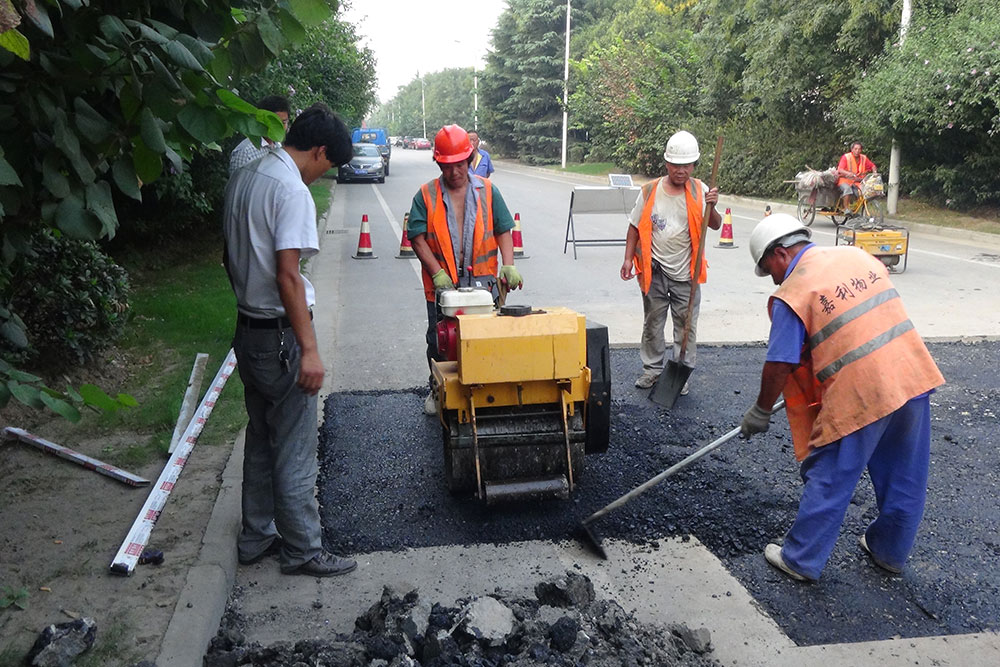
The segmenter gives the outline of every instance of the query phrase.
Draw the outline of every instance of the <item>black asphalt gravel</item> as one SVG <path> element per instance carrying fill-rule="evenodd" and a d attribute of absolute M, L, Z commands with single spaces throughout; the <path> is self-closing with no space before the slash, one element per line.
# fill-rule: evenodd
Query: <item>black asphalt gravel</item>
<path fill-rule="evenodd" d="M 932 455 L 927 510 L 910 562 L 901 577 L 885 577 L 861 552 L 856 539 L 876 514 L 870 481 L 863 479 L 848 510 L 839 544 L 817 584 L 794 583 L 767 565 L 761 552 L 769 541 L 779 540 L 795 516 L 801 485 L 784 416 L 776 417 L 770 431 L 749 441 L 735 440 L 595 524 L 601 535 L 643 544 L 666 537 L 694 535 L 719 558 L 794 641 L 804 645 L 1000 630 L 1000 522 L 997 493 L 1000 470 L 998 440 L 1000 341 L 968 343 L 934 343 L 929 346 L 948 383 L 932 396 Z M 440 423 L 422 414 L 423 390 L 332 394 L 326 401 L 325 424 L 321 430 L 319 490 L 327 547 L 346 554 L 414 547 L 565 539 L 584 517 L 736 426 L 756 395 L 764 347 L 701 347 L 689 394 L 669 412 L 656 407 L 632 384 L 641 369 L 636 350 L 612 350 L 613 396 L 611 447 L 606 454 L 588 456 L 584 476 L 571 500 L 484 507 L 472 498 L 452 498 L 444 485 Z"/>

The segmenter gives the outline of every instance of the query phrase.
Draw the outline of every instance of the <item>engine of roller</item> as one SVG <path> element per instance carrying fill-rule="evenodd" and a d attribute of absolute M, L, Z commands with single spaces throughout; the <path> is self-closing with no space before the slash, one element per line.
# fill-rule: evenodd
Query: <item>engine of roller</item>
<path fill-rule="evenodd" d="M 585 316 L 563 307 L 532 308 L 527 306 L 506 306 L 494 311 L 491 293 L 480 289 L 462 288 L 438 293 L 438 346 L 444 361 L 433 361 L 433 376 L 443 434 L 445 472 L 450 491 L 457 494 L 470 493 L 487 502 L 529 497 L 568 497 L 582 476 L 584 454 L 607 451 L 610 420 L 610 376 L 607 327 L 586 321 Z"/>

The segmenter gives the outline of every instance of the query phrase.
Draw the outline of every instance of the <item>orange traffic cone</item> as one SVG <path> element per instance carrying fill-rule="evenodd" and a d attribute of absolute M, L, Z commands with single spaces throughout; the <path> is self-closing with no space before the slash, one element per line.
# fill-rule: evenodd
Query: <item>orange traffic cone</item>
<path fill-rule="evenodd" d="M 415 252 L 408 237 L 408 226 L 409 212 L 404 214 L 403 223 L 403 227 L 399 251 L 396 258 L 406 259 L 415 258 Z"/>
<path fill-rule="evenodd" d="M 511 236 L 513 248 L 513 254 L 514 258 L 524 259 L 529 257 L 524 252 L 519 213 L 515 213 L 514 220 L 515 226 L 511 233 Z"/>
<path fill-rule="evenodd" d="M 733 248 L 737 247 L 734 243 L 733 238 L 731 212 L 730 208 L 727 208 L 724 217 L 720 236 L 718 244 L 715 246 L 718 248 Z"/>
<path fill-rule="evenodd" d="M 361 224 L 359 240 L 356 254 L 352 256 L 355 259 L 377 259 L 377 256 L 373 253 L 370 235 L 370 228 L 367 214 L 363 214 Z"/>
<path fill-rule="evenodd" d="M 765 214 L 764 212 L 765 217 L 770 216 L 772 212 L 771 209 L 770 205 L 767 205 L 765 208 Z"/>

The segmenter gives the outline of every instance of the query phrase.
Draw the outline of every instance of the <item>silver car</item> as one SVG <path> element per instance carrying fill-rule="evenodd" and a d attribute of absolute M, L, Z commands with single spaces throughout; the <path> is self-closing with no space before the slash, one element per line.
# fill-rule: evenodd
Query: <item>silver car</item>
<path fill-rule="evenodd" d="M 369 143 L 354 143 L 353 148 L 353 156 L 348 164 L 339 166 L 337 176 L 337 182 L 341 183 L 354 180 L 370 180 L 380 183 L 385 183 L 385 167 L 383 159 L 377 146 Z"/>

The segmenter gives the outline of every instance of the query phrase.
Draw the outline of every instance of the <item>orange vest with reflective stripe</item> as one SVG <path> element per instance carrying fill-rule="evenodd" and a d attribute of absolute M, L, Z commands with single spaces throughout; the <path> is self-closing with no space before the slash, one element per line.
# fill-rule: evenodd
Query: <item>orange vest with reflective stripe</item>
<path fill-rule="evenodd" d="M 652 277 L 652 211 L 655 197 L 660 189 L 661 177 L 642 186 L 642 193 L 645 204 L 638 224 L 639 240 L 633 258 L 636 275 L 643 293 L 648 293 Z M 702 222 L 704 215 L 704 196 L 701 180 L 691 178 L 685 188 L 686 206 L 690 236 L 692 240 L 691 279 L 700 284 L 707 280 L 707 261 L 703 258 L 696 279 L 694 249 L 701 235 Z"/>
<path fill-rule="evenodd" d="M 446 271 L 455 285 L 459 285 L 458 272 L 439 179 L 435 179 L 421 186 L 421 192 L 427 213 L 427 224 L 426 241 L 435 258 Z M 496 276 L 498 272 L 497 244 L 493 231 L 492 187 L 489 180 L 471 174 L 469 178 L 478 178 L 484 185 L 476 213 L 472 251 L 473 255 L 472 267 L 474 276 Z M 431 276 L 425 268 L 422 273 L 426 301 L 435 301 L 435 290 Z M 465 221 L 455 221 L 463 225 Z"/>
<path fill-rule="evenodd" d="M 944 379 L 908 317 L 883 263 L 862 250 L 848 246 L 808 249 L 769 301 L 769 312 L 775 298 L 784 301 L 804 323 L 807 335 L 800 365 L 787 380 L 784 393 L 796 458 L 802 461 L 812 449 L 827 445 L 894 412 L 909 400 L 944 383 Z"/>

